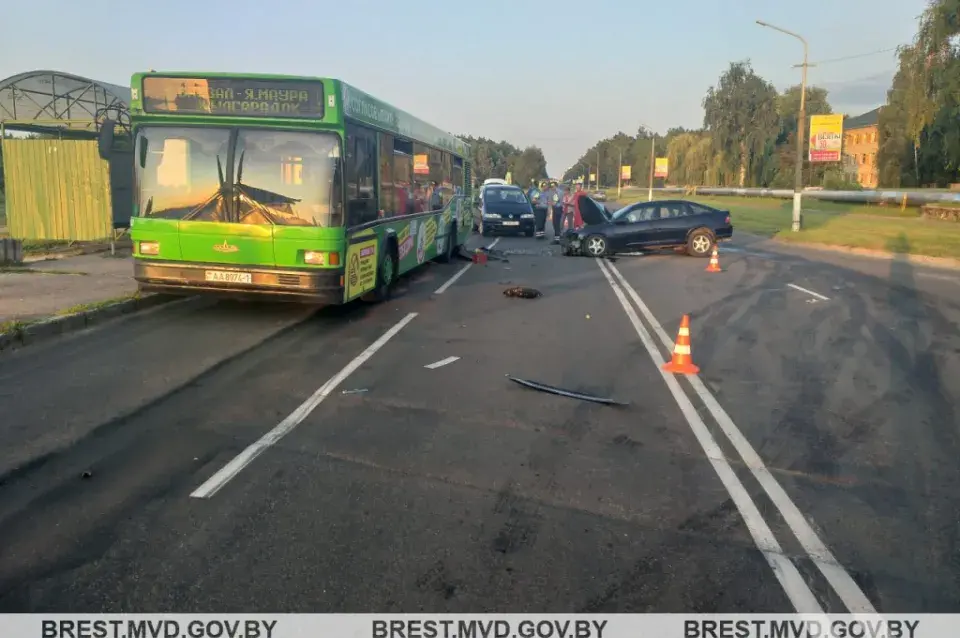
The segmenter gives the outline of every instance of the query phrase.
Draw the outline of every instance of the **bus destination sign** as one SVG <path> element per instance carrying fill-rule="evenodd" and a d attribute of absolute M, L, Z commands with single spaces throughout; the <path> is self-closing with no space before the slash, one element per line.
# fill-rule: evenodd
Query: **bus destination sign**
<path fill-rule="evenodd" d="M 279 79 L 275 80 L 235 78 L 178 78 L 153 76 L 143 78 L 143 109 L 149 113 L 163 113 L 292 118 L 322 118 L 324 113 L 324 91 L 321 81 Z"/>

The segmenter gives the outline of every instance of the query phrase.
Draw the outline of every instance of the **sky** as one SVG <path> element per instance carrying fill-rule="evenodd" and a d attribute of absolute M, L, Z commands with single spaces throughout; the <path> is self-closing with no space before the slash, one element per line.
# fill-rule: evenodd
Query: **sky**
<path fill-rule="evenodd" d="M 544 149 L 550 175 L 559 175 L 596 141 L 621 131 L 634 135 L 641 124 L 661 133 L 674 126 L 701 127 L 703 96 L 732 61 L 750 59 L 755 71 L 781 90 L 799 82 L 802 47 L 798 40 L 755 24 L 758 18 L 801 34 L 809 41 L 811 63 L 826 62 L 810 69 L 808 82 L 828 89 L 835 112 L 856 115 L 882 105 L 896 66 L 895 51 L 880 52 L 911 41 L 926 0 L 806 0 L 798 14 L 796 3 L 779 0 L 550 0 L 337 0 L 164 0 L 160 2 L 49 0 L 42 18 L 30 2 L 16 2 L 3 9 L 5 28 L 0 43 L 0 78 L 29 70 L 52 69 L 126 86 L 133 72 L 149 70 L 256 72 L 338 77 L 449 132 L 502 139 L 521 147 L 533 144 Z"/>

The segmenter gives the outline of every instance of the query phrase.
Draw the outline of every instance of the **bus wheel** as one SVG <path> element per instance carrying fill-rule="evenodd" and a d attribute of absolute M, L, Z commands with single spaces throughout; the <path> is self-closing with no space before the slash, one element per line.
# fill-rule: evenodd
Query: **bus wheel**
<path fill-rule="evenodd" d="M 388 299 L 397 278 L 397 258 L 395 249 L 393 244 L 388 244 L 388 248 L 383 257 L 378 268 L 376 288 L 361 297 L 362 300 L 369 303 L 378 303 Z"/>
<path fill-rule="evenodd" d="M 457 231 L 458 233 L 456 222 L 450 224 L 450 230 L 445 243 L 445 249 L 443 254 L 438 256 L 437 260 L 442 263 L 449 263 L 452 259 L 454 254 L 456 242 L 458 238 Z"/>

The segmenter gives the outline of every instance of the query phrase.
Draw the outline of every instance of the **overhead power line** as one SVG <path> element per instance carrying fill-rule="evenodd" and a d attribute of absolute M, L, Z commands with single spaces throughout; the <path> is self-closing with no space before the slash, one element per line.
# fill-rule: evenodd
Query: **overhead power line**
<path fill-rule="evenodd" d="M 852 60 L 868 57 L 885 53 L 897 51 L 899 47 L 891 47 L 884 49 L 852 55 L 829 59 L 809 63 L 807 66 L 811 67 Z M 803 66 L 800 64 L 796 64 L 792 67 L 797 68 Z"/>

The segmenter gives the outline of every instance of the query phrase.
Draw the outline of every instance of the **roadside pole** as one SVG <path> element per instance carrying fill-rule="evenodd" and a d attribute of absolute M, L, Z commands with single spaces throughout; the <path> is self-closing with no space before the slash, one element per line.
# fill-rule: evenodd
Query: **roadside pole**
<path fill-rule="evenodd" d="M 788 30 L 757 19 L 755 24 L 775 30 L 800 40 L 804 49 L 804 57 L 802 66 L 801 95 L 797 127 L 797 139 L 794 192 L 793 199 L 792 232 L 798 232 L 802 227 L 801 204 L 803 186 L 802 167 L 803 163 L 803 150 L 805 142 L 805 121 L 806 117 L 805 104 L 805 95 L 808 64 L 808 45 L 806 40 L 798 34 Z"/>
<path fill-rule="evenodd" d="M 600 154 L 598 148 L 597 153 L 597 157 L 598 163 L 597 161 L 596 183 L 595 185 L 598 192 L 600 189 Z"/>
<path fill-rule="evenodd" d="M 618 180 L 617 198 L 619 202 L 621 196 L 622 180 L 622 148 L 619 155 Z"/>
<path fill-rule="evenodd" d="M 654 176 L 655 154 L 655 141 L 656 137 L 654 134 L 651 140 L 651 150 L 650 159 L 649 178 L 648 197 L 648 201 L 653 201 L 653 188 Z"/>

